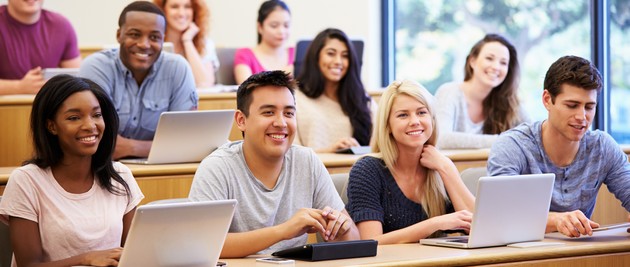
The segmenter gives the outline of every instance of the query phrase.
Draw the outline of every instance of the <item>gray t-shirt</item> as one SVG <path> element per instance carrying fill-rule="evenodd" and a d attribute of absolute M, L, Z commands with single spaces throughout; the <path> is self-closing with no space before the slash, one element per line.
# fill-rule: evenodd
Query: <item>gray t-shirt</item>
<path fill-rule="evenodd" d="M 622 204 L 626 210 L 630 211 L 630 164 L 627 157 L 611 136 L 598 130 L 594 131 L 587 131 L 580 141 L 578 153 L 572 163 L 564 167 L 558 167 L 553 164 L 543 148 L 541 131 L 542 122 L 528 123 L 522 124 L 502 134 L 492 147 L 488 159 L 488 175 L 506 175 L 552 173 L 556 175 L 550 211 L 563 212 L 580 209 L 589 219 L 593 212 L 598 191 L 602 184 L 606 184 L 608 188 Z"/>
<path fill-rule="evenodd" d="M 253 175 L 245 161 L 242 148 L 243 141 L 236 141 L 222 146 L 202 161 L 194 177 L 189 196 L 192 201 L 236 199 L 238 204 L 229 232 L 233 233 L 250 231 L 280 224 L 288 220 L 301 208 L 311 208 L 322 209 L 327 206 L 337 210 L 344 210 L 344 205 L 333 184 L 331 178 L 323 164 L 311 149 L 293 145 L 285 155 L 282 171 L 274 188 L 267 188 Z M 278 250 L 307 244 L 307 234 L 274 244 L 269 248 L 259 252 L 259 254 L 268 254 Z"/>

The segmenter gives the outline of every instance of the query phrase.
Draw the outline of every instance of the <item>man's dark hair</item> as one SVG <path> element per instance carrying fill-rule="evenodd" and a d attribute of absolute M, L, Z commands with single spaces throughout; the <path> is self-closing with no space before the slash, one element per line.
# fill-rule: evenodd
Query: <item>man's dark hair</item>
<path fill-rule="evenodd" d="M 267 86 L 287 87 L 293 96 L 296 86 L 296 82 L 284 71 L 277 70 L 273 71 L 266 71 L 252 75 L 239 86 L 237 93 L 237 109 L 244 113 L 245 117 L 249 116 L 249 110 L 250 106 L 253 101 L 252 96 L 252 92 L 257 88 Z"/>
<path fill-rule="evenodd" d="M 544 88 L 548 91 L 551 96 L 552 103 L 555 103 L 555 97 L 561 93 L 561 84 L 566 84 L 578 87 L 587 90 L 594 90 L 601 91 L 603 85 L 601 76 L 597 68 L 587 60 L 583 58 L 575 56 L 564 56 L 553 63 L 547 71 L 544 81 Z"/>
<path fill-rule="evenodd" d="M 163 12 L 160 7 L 159 7 L 153 3 L 148 1 L 135 1 L 126 6 L 121 13 L 118 22 L 118 26 L 121 27 L 125 24 L 126 20 L 126 15 L 127 13 L 132 11 L 147 12 L 156 14 L 161 16 L 165 19 L 165 16 Z"/>

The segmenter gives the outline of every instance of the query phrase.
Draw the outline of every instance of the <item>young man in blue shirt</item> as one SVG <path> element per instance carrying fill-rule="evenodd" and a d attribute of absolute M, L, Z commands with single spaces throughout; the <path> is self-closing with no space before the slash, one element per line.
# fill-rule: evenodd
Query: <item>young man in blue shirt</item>
<path fill-rule="evenodd" d="M 162 10 L 153 3 L 145 1 L 135 1 L 124 8 L 119 18 L 119 28 L 116 36 L 121 47 L 96 53 L 87 58 L 81 66 L 79 75 L 92 80 L 102 87 L 111 98 L 119 115 L 120 123 L 119 133 L 114 154 L 114 159 L 130 156 L 147 157 L 151 146 L 159 118 L 161 113 L 167 111 L 197 110 L 198 98 L 191 68 L 182 56 L 170 53 L 162 53 L 166 22 Z"/>
<path fill-rule="evenodd" d="M 627 156 L 609 134 L 598 130 L 591 131 L 590 127 L 595 114 L 598 94 L 602 88 L 601 76 L 598 71 L 588 60 L 574 56 L 565 56 L 553 63 L 547 72 L 544 83 L 543 103 L 548 112 L 547 120 L 526 124 L 522 124 L 504 133 L 492 147 L 488 161 L 488 173 L 493 176 L 502 175 L 545 173 L 552 173 L 556 175 L 546 232 L 558 231 L 569 237 L 578 237 L 582 235 L 592 235 L 592 229 L 599 227 L 598 223 L 590 220 L 595 204 L 598 191 L 602 184 L 606 184 L 608 188 L 622 204 L 625 209 L 630 211 L 630 167 Z"/>

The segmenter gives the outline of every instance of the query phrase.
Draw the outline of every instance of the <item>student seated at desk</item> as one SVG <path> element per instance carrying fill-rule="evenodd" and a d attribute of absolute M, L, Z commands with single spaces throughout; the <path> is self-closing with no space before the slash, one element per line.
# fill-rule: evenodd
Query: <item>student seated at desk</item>
<path fill-rule="evenodd" d="M 117 264 L 137 205 L 144 197 L 129 169 L 121 163 L 112 163 L 112 154 L 115 146 L 118 118 L 114 107 L 106 93 L 96 84 L 87 79 L 78 78 L 67 75 L 59 75 L 50 79 L 35 96 L 31 116 L 31 129 L 36 155 L 23 166 L 12 172 L 0 204 L 0 221 L 8 223 L 14 255 L 13 266 L 68 266 L 79 265 L 112 266 Z"/>
<path fill-rule="evenodd" d="M 608 188 L 622 204 L 625 209 L 630 211 L 630 164 L 626 155 L 610 135 L 599 130 L 591 131 L 590 126 L 596 111 L 597 97 L 602 88 L 602 79 L 599 72 L 588 60 L 574 56 L 565 56 L 553 63 L 547 71 L 544 82 L 543 103 L 548 112 L 547 120 L 521 125 L 501 135 L 490 151 L 487 168 L 490 175 L 506 175 L 544 173 L 554 173 L 556 177 L 547 224 L 547 232 L 558 231 L 569 237 L 578 237 L 582 235 L 592 235 L 592 230 L 600 225 L 589 219 L 593 213 L 598 191 L 602 184 L 606 184 Z"/>
<path fill-rule="evenodd" d="M 360 231 L 361 239 L 374 239 L 379 241 L 379 245 L 385 244 L 418 242 L 419 239 L 439 235 L 439 230 L 470 229 L 474 204 L 474 197 L 463 183 L 453 162 L 436 149 L 435 145 L 438 137 L 433 96 L 423 86 L 411 81 L 394 81 L 381 96 L 371 147 L 377 156 L 366 156 L 357 161 L 351 169 L 348 188 L 348 201 L 347 208 Z"/>
<path fill-rule="evenodd" d="M 81 67 L 79 75 L 90 79 L 100 85 L 107 93 L 113 101 L 120 118 L 120 127 L 114 155 L 114 159 L 130 156 L 147 157 L 150 149 L 160 115 L 164 111 L 196 110 L 198 103 L 198 97 L 191 69 L 185 59 L 179 55 L 168 53 L 161 53 L 166 22 L 162 10 L 153 3 L 145 1 L 137 1 L 131 3 L 124 8 L 119 18 L 117 36 L 120 48 L 102 51 L 89 56 Z"/>
<path fill-rule="evenodd" d="M 209 16 L 210 12 L 204 0 L 153 0 L 153 2 L 164 10 L 167 24 L 165 36 L 165 41 L 173 43 L 175 53 L 184 56 L 190 65 L 195 79 L 196 87 L 201 88 L 212 87 L 215 83 L 215 73 L 219 67 L 219 62 L 214 43 L 211 39 L 207 37 Z"/>
<path fill-rule="evenodd" d="M 529 119 L 526 114 L 521 108 L 517 94 L 520 73 L 516 48 L 505 38 L 496 34 L 487 34 L 484 38 L 475 44 L 466 58 L 465 67 L 465 77 L 463 82 L 450 82 L 443 85 L 438 88 L 435 95 L 437 102 L 437 117 L 441 127 L 440 140 L 437 145 L 442 149 L 489 148 L 497 139 L 499 134 Z"/>
<path fill-rule="evenodd" d="M 257 26 L 257 37 L 258 44 L 253 48 L 243 48 L 236 50 L 234 58 L 234 70 L 235 80 L 237 84 L 241 83 L 251 75 L 264 71 L 271 70 L 283 70 L 290 73 L 293 73 L 294 51 L 294 47 L 286 48 L 289 35 L 291 19 L 291 15 L 288 6 L 282 0 L 268 0 L 263 3 L 258 11 Z"/>
<path fill-rule="evenodd" d="M 245 140 L 223 145 L 202 161 L 193 179 L 189 197 L 193 201 L 237 199 L 239 204 L 235 214 L 221 254 L 222 258 L 244 257 L 255 253 L 268 254 L 277 250 L 304 245 L 308 239 L 306 233 L 319 232 L 326 241 L 359 239 L 359 235 L 356 227 L 345 210 L 344 205 L 333 184 L 331 178 L 323 164 L 312 150 L 304 147 L 292 145 L 296 129 L 296 112 L 294 96 L 295 83 L 284 71 L 270 71 L 253 75 L 240 85 L 237 94 L 237 110 L 234 118 Z"/>
<path fill-rule="evenodd" d="M 8 0 L 8 5 L 0 6 L 0 95 L 15 94 L 36 94 L 45 82 L 43 74 L 43 68 L 78 68 L 81 63 L 81 58 L 77 43 L 77 39 L 74 29 L 68 20 L 60 14 L 42 9 L 43 1 Z"/>
<path fill-rule="evenodd" d="M 317 152 L 334 152 L 338 150 L 361 145 L 365 146 L 369 145 L 372 129 L 372 115 L 376 108 L 376 103 L 368 96 L 360 79 L 361 67 L 354 48 L 345 33 L 340 30 L 329 28 L 319 33 L 311 43 L 308 49 L 303 68 L 299 78 L 299 89 L 296 93 L 296 102 L 301 115 L 297 118 L 299 132 L 296 140 L 302 145 L 313 148 Z"/>

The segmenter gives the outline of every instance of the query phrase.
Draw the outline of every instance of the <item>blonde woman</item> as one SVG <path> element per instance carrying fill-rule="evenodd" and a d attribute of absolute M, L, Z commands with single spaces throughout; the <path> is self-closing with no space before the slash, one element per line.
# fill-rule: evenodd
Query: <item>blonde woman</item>
<path fill-rule="evenodd" d="M 372 141 L 374 155 L 362 158 L 351 168 L 348 190 L 349 203 L 346 207 L 360 232 L 361 239 L 376 239 L 381 244 L 405 243 L 416 242 L 422 238 L 439 234 L 439 230 L 470 229 L 475 199 L 462 182 L 458 171 L 452 161 L 438 151 L 435 146 L 438 134 L 432 95 L 419 84 L 411 81 L 396 81 L 389 86 L 382 96 L 379 104 Z"/>

